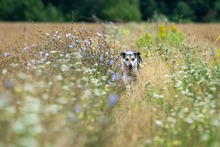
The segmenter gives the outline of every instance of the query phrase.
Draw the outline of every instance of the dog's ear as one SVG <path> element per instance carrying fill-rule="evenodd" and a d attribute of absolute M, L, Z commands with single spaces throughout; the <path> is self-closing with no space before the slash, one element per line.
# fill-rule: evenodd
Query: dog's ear
<path fill-rule="evenodd" d="M 140 52 L 136 52 L 132 53 L 136 56 L 136 55 L 139 56 L 140 56 Z"/>
<path fill-rule="evenodd" d="M 124 59 L 126 54 L 125 52 L 121 52 L 121 55 Z"/>
<path fill-rule="evenodd" d="M 142 63 L 142 60 L 140 54 L 142 53 L 138 52 L 133 54 L 137 55 L 138 63 Z"/>

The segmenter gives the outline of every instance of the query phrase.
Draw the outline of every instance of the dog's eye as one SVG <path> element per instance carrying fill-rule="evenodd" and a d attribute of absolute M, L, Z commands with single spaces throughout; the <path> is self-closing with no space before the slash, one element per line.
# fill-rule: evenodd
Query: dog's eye
<path fill-rule="evenodd" d="M 136 58 L 132 58 L 132 61 L 136 60 L 134 59 Z"/>
<path fill-rule="evenodd" d="M 126 58 L 125 60 L 128 61 L 130 59 Z"/>

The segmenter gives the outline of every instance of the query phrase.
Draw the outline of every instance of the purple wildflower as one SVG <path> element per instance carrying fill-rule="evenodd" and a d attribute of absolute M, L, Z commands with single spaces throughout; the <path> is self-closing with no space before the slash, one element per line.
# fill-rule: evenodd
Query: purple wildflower
<path fill-rule="evenodd" d="M 64 56 L 67 58 L 69 58 L 69 54 L 68 53 Z"/>
<path fill-rule="evenodd" d="M 25 46 L 24 51 L 28 51 L 28 47 L 26 47 Z"/>
<path fill-rule="evenodd" d="M 4 57 L 8 57 L 10 54 L 6 52 L 2 55 L 4 55 Z"/>
<path fill-rule="evenodd" d="M 114 59 L 110 59 L 109 63 L 112 65 L 113 65 L 114 61 Z"/>
<path fill-rule="evenodd" d="M 113 107 L 117 102 L 118 100 L 118 95 L 116 93 L 112 93 L 109 97 L 109 106 Z"/>
<path fill-rule="evenodd" d="M 44 55 L 47 57 L 50 55 L 47 53 Z"/>
<path fill-rule="evenodd" d="M 79 40 L 77 38 L 75 39 L 76 43 L 79 43 Z"/>
<path fill-rule="evenodd" d="M 85 48 L 84 46 L 83 51 L 86 51 L 86 47 Z"/>
<path fill-rule="evenodd" d="M 87 40 L 84 40 L 83 42 L 86 47 L 87 44 Z"/>
<path fill-rule="evenodd" d="M 117 81 L 121 79 L 121 75 L 117 73 L 114 73 L 112 76 L 112 80 L 115 81 Z"/>
<path fill-rule="evenodd" d="M 103 59 L 103 56 L 100 56 L 100 60 L 102 63 Z"/>
<path fill-rule="evenodd" d="M 13 83 L 12 81 L 9 81 L 5 83 L 5 86 L 8 88 L 12 88 L 14 84 Z"/>
<path fill-rule="evenodd" d="M 73 42 L 70 46 L 69 44 L 69 48 L 74 48 L 75 44 Z"/>
<path fill-rule="evenodd" d="M 77 113 L 80 113 L 82 109 L 80 105 L 78 104 L 74 107 L 74 111 Z"/>

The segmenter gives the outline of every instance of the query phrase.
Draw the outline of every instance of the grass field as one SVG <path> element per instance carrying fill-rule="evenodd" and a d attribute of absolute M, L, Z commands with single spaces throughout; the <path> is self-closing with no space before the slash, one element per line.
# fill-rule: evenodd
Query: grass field
<path fill-rule="evenodd" d="M 220 67 L 219 63 L 220 53 L 220 24 L 199 24 L 177 25 L 169 23 L 153 23 L 103 24 L 79 24 L 9 23 L 0 23 L 0 81 L 0 146 L 30 146 L 34 147 L 43 146 L 48 147 L 53 146 L 112 146 L 116 147 L 125 146 L 131 147 L 142 146 L 163 146 L 167 147 L 180 146 L 186 147 L 190 146 L 215 147 L 220 146 Z M 130 92 L 126 91 L 121 80 L 119 53 L 124 49 L 135 49 L 141 52 L 143 61 L 140 72 L 140 76 Z"/>

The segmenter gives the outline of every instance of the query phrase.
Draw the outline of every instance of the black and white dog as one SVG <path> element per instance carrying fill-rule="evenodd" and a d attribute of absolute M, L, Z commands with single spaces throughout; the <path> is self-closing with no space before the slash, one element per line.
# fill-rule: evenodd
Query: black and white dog
<path fill-rule="evenodd" d="M 136 80 L 137 76 L 139 76 L 139 69 L 140 65 L 138 65 L 142 63 L 141 55 L 140 57 L 140 52 L 138 52 L 134 50 L 128 50 L 130 51 L 125 51 L 121 52 L 121 58 L 122 74 L 122 79 L 124 83 L 126 86 L 131 82 Z"/>

